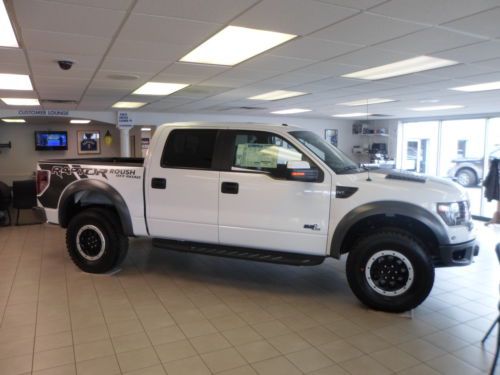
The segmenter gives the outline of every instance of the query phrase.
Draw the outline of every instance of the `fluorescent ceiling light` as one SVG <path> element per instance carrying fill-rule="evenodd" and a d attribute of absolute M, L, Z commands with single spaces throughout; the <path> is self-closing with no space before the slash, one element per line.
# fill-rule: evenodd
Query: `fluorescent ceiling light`
<path fill-rule="evenodd" d="M 6 10 L 4 2 L 0 0 L 0 47 L 19 47 L 11 22 Z"/>
<path fill-rule="evenodd" d="M 394 102 L 397 101 L 393 99 L 375 98 L 368 98 L 370 99 L 365 99 L 353 101 L 349 102 L 339 103 L 339 105 L 352 106 L 359 106 L 377 104 L 390 102 Z"/>
<path fill-rule="evenodd" d="M 429 111 L 440 110 L 455 109 L 462 108 L 465 106 L 461 105 L 439 105 L 435 106 L 431 106 L 417 107 L 409 108 L 410 110 L 415 111 Z"/>
<path fill-rule="evenodd" d="M 2 121 L 8 123 L 24 123 L 27 122 L 23 119 L 15 119 L 3 118 Z"/>
<path fill-rule="evenodd" d="M 39 99 L 23 98 L 0 98 L 4 103 L 8 105 L 27 106 L 39 106 L 40 104 L 38 100 Z"/>
<path fill-rule="evenodd" d="M 312 111 L 310 109 L 296 108 L 293 108 L 289 109 L 276 111 L 270 112 L 273 114 L 294 114 L 308 112 Z"/>
<path fill-rule="evenodd" d="M 70 123 L 75 124 L 86 124 L 90 123 L 91 120 L 81 119 L 74 119 L 70 120 Z"/>
<path fill-rule="evenodd" d="M 187 54 L 179 61 L 186 62 L 200 63 L 232 66 L 296 37 L 295 35 L 263 30 L 234 26 L 228 26 Z"/>
<path fill-rule="evenodd" d="M 112 105 L 113 108 L 139 108 L 147 104 L 146 102 L 134 102 L 120 101 Z"/>
<path fill-rule="evenodd" d="M 336 114 L 332 116 L 335 117 L 347 117 L 345 118 L 352 117 L 364 117 L 372 115 L 370 113 L 366 113 L 360 112 L 358 113 L 354 113 Z"/>
<path fill-rule="evenodd" d="M 174 83 L 151 82 L 147 82 L 147 83 L 143 85 L 133 92 L 132 94 L 139 95 L 152 95 L 163 96 L 171 94 L 188 86 L 188 84 Z"/>
<path fill-rule="evenodd" d="M 496 90 L 500 89 L 500 81 L 496 81 L 494 82 L 490 82 L 478 84 L 469 85 L 451 88 L 451 90 L 461 91 L 468 92 L 474 92 L 485 91 Z"/>
<path fill-rule="evenodd" d="M 292 91 L 282 90 L 276 90 L 274 91 L 273 91 L 258 95 L 250 97 L 247 99 L 256 100 L 265 100 L 270 101 L 283 99 L 293 97 L 299 96 L 308 94 L 305 92 Z"/>
<path fill-rule="evenodd" d="M 140 129 L 142 130 L 140 131 L 147 132 L 151 131 L 151 128 L 148 127 L 144 127 Z"/>
<path fill-rule="evenodd" d="M 342 77 L 363 79 L 370 80 L 375 80 L 409 74 L 458 64 L 456 61 L 426 56 L 419 56 L 417 57 L 408 59 L 372 68 L 351 73 L 343 75 Z"/>
<path fill-rule="evenodd" d="M 33 90 L 30 79 L 28 75 L 16 74 L 8 74 L 0 73 L 0 89 L 7 90 L 21 90 L 26 91 Z"/>

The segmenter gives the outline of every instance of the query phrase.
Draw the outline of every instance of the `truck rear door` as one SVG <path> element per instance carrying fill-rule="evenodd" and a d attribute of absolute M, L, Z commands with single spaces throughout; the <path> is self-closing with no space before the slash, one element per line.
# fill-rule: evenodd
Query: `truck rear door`
<path fill-rule="evenodd" d="M 145 183 L 147 206 L 146 214 L 149 232 L 152 237 L 218 243 L 218 202 L 219 172 L 212 169 L 213 159 L 218 129 L 205 129 L 180 128 L 171 130 L 161 144 L 157 144 L 152 152 Z"/>

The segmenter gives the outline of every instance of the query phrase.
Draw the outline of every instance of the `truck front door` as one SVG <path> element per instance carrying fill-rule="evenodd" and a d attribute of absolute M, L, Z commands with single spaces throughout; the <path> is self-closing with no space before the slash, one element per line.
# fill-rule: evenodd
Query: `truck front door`
<path fill-rule="evenodd" d="M 175 129 L 169 132 L 163 151 L 157 148 L 152 156 L 145 184 L 147 203 L 146 213 L 149 232 L 152 237 L 218 243 L 218 216 L 219 172 L 212 169 L 213 159 L 218 130 L 214 129 Z"/>
<path fill-rule="evenodd" d="M 228 130 L 223 132 L 228 164 L 220 174 L 219 199 L 219 240 L 221 244 L 318 255 L 326 255 L 330 203 L 331 181 L 331 174 L 325 173 L 300 151 L 279 135 L 264 131 Z M 312 167 L 320 170 L 320 178 L 315 182 L 303 182 L 287 180 L 285 176 L 287 161 L 307 160 Z"/>

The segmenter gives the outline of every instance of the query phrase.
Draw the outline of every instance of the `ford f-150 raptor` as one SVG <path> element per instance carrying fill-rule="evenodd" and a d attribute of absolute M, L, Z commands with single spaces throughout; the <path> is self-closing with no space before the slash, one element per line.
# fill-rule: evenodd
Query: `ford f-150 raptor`
<path fill-rule="evenodd" d="M 181 251 L 295 265 L 317 265 L 328 257 L 338 258 L 347 253 L 346 274 L 350 287 L 362 302 L 375 309 L 398 312 L 416 307 L 427 297 L 433 287 L 435 267 L 468 265 L 478 252 L 466 192 L 456 183 L 442 179 L 404 172 L 364 170 L 315 133 L 291 126 L 262 124 L 213 124 L 192 122 L 167 124 L 157 128 L 146 159 L 122 158 L 107 158 L 39 161 L 37 171 L 38 202 L 45 210 L 48 221 L 66 228 L 67 248 L 74 263 L 86 272 L 103 273 L 115 268 L 126 256 L 129 236 L 150 236 L 155 246 Z"/>

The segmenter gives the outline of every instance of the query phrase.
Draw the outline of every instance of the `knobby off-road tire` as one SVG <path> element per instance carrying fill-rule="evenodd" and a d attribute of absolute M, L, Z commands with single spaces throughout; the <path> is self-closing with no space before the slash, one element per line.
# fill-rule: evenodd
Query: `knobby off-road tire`
<path fill-rule="evenodd" d="M 431 291 L 434 281 L 434 267 L 422 244 L 408 232 L 387 228 L 365 236 L 356 243 L 350 251 L 347 259 L 346 268 L 347 280 L 354 294 L 366 305 L 374 309 L 389 312 L 402 312 L 410 310 L 416 307 L 424 301 Z"/>
<path fill-rule="evenodd" d="M 104 208 L 90 208 L 82 211 L 72 218 L 67 228 L 66 236 L 66 240 L 68 252 L 72 260 L 81 270 L 91 273 L 105 273 L 117 267 L 125 258 L 128 250 L 128 237 L 123 234 L 119 219 L 116 214 L 109 210 Z"/>

